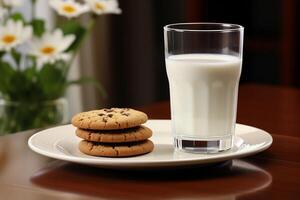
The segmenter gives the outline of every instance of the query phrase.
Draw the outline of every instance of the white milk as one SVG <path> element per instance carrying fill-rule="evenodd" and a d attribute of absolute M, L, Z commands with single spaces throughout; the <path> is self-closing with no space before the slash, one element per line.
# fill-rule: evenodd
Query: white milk
<path fill-rule="evenodd" d="M 209 140 L 226 138 L 231 136 L 234 132 L 236 116 L 236 110 L 238 86 L 241 70 L 241 59 L 233 56 L 218 54 L 184 54 L 180 55 L 170 56 L 166 59 L 166 66 L 170 88 L 171 101 L 172 123 L 172 129 L 176 136 L 188 136 L 197 139 Z"/>

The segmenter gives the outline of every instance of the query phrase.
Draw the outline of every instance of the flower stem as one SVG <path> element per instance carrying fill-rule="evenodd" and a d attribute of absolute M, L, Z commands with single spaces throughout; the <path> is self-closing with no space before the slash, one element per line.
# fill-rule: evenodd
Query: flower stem
<path fill-rule="evenodd" d="M 96 15 L 92 15 L 91 19 L 90 19 L 86 28 L 87 30 L 85 33 L 85 34 L 79 44 L 79 47 L 75 50 L 74 54 L 76 54 L 80 48 L 80 47 L 83 43 L 83 40 L 84 42 L 92 30 L 92 28 L 93 28 L 97 17 Z"/>
<path fill-rule="evenodd" d="M 35 11 L 36 9 L 36 4 L 37 0 L 32 0 L 31 13 L 32 20 L 35 19 L 36 15 Z"/>
<path fill-rule="evenodd" d="M 87 31 L 85 33 L 77 48 L 74 51 L 70 60 L 68 67 L 67 74 L 71 65 L 72 65 L 75 58 L 79 50 L 83 43 L 87 38 L 92 30 L 92 29 L 94 26 L 96 20 L 98 16 L 93 14 L 92 15 L 90 19 L 86 28 Z"/>
<path fill-rule="evenodd" d="M 12 57 L 16 65 L 18 71 L 22 70 L 21 69 L 20 64 L 21 66 L 21 60 L 22 58 L 20 53 L 19 53 L 14 49 L 13 48 L 10 52 L 10 54 Z"/>
<path fill-rule="evenodd" d="M 7 21 L 12 14 L 12 9 L 13 8 L 9 7 L 7 9 L 7 19 L 6 19 Z"/>

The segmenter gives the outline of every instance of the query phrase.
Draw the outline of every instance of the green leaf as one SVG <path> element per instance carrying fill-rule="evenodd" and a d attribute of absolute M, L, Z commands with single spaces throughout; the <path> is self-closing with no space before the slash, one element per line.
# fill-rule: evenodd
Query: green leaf
<path fill-rule="evenodd" d="M 32 82 L 36 82 L 36 77 L 38 73 L 36 69 L 36 67 L 32 66 L 34 67 L 29 67 L 24 70 L 23 72 L 27 79 L 31 80 Z"/>
<path fill-rule="evenodd" d="M 0 58 L 2 58 L 5 54 L 7 52 L 3 51 L 0 51 Z"/>
<path fill-rule="evenodd" d="M 43 93 L 40 86 L 37 82 L 37 79 L 38 73 L 34 65 L 33 67 L 29 67 L 24 70 L 20 71 L 16 71 L 14 75 L 13 75 L 11 79 L 11 83 L 8 91 L 7 94 L 9 98 L 10 99 L 14 101 L 29 102 L 36 102 L 44 99 Z"/>
<path fill-rule="evenodd" d="M 13 49 L 11 52 L 12 57 L 13 57 L 17 64 L 18 66 L 20 64 L 21 58 L 21 54 L 15 50 Z"/>
<path fill-rule="evenodd" d="M 75 85 L 90 84 L 94 86 L 95 86 L 95 87 L 101 94 L 105 99 L 107 96 L 107 94 L 105 90 L 101 84 L 95 79 L 91 77 L 83 77 L 77 80 L 68 81 L 68 86 Z"/>
<path fill-rule="evenodd" d="M 9 89 L 8 94 L 11 100 L 15 100 L 16 101 L 20 100 L 25 99 L 28 97 L 29 97 L 28 91 L 30 91 L 30 84 L 27 80 L 22 71 L 16 71 L 11 78 L 11 81 Z"/>
<path fill-rule="evenodd" d="M 8 99 L 6 100 L 21 101 L 29 101 L 33 100 L 35 101 L 41 99 L 39 96 L 43 93 L 40 92 L 39 86 L 36 82 L 36 72 L 35 67 L 30 67 L 26 69 L 23 71 L 16 70 L 12 68 L 9 64 L 4 62 L 0 62 L 0 91 L 2 94 L 3 98 Z"/>
<path fill-rule="evenodd" d="M 80 25 L 81 24 L 75 21 L 68 21 L 64 23 L 63 22 L 60 27 L 65 35 L 72 34 L 74 34 L 76 37 L 75 41 L 71 44 L 71 46 L 65 51 L 67 52 L 75 50 L 79 47 L 81 43 L 84 38 L 85 34 L 87 33 L 87 29 L 84 27 Z"/>
<path fill-rule="evenodd" d="M 6 62 L 0 61 L 0 93 L 2 93 L 3 96 L 7 96 L 7 94 L 9 90 L 12 76 L 14 75 L 15 71 L 10 65 L 10 64 Z"/>
<path fill-rule="evenodd" d="M 33 32 L 35 36 L 41 37 L 45 31 L 45 21 L 41 19 L 34 19 L 31 23 L 31 24 L 33 28 Z"/>
<path fill-rule="evenodd" d="M 19 20 L 23 22 L 24 24 L 25 22 L 25 20 L 22 14 L 20 13 L 14 13 L 10 15 L 10 19 L 14 20 L 15 21 L 19 21 Z"/>
<path fill-rule="evenodd" d="M 67 83 L 65 72 L 65 68 L 67 67 L 65 62 L 57 62 L 53 64 L 45 64 L 39 72 L 38 75 L 37 79 L 37 83 L 39 86 L 43 94 L 42 95 L 45 99 L 50 100 L 56 99 L 64 95 Z"/>
<path fill-rule="evenodd" d="M 63 96 L 67 86 L 66 73 L 67 65 L 64 61 L 57 62 L 53 64 L 45 64 L 39 71 L 34 65 L 23 70 L 16 70 L 11 67 L 8 63 L 0 61 L 0 92 L 2 97 L 8 100 L 27 102 L 36 102 L 46 100 L 54 100 Z"/>

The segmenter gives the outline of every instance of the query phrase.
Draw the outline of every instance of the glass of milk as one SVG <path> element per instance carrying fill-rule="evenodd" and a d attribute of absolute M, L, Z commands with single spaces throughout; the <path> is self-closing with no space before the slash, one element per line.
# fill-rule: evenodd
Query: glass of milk
<path fill-rule="evenodd" d="M 235 129 L 237 108 L 238 88 L 241 73 L 243 42 L 243 27 L 235 24 L 211 23 L 179 23 L 164 26 L 165 54 L 166 67 L 169 83 L 171 106 L 172 130 L 175 148 L 184 151 L 196 153 L 216 153 L 232 148 Z"/>

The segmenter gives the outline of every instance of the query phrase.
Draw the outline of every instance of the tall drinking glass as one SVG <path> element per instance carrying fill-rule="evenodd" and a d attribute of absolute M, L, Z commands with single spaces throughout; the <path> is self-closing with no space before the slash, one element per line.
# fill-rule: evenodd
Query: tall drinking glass
<path fill-rule="evenodd" d="M 238 87 L 241 72 L 243 43 L 243 26 L 233 24 L 211 23 L 179 23 L 177 24 L 171 24 L 164 27 L 165 53 L 165 59 L 170 91 L 171 105 L 172 130 L 175 148 L 190 152 L 196 152 L 214 153 L 230 149 L 232 147 L 235 128 L 237 108 Z"/>

